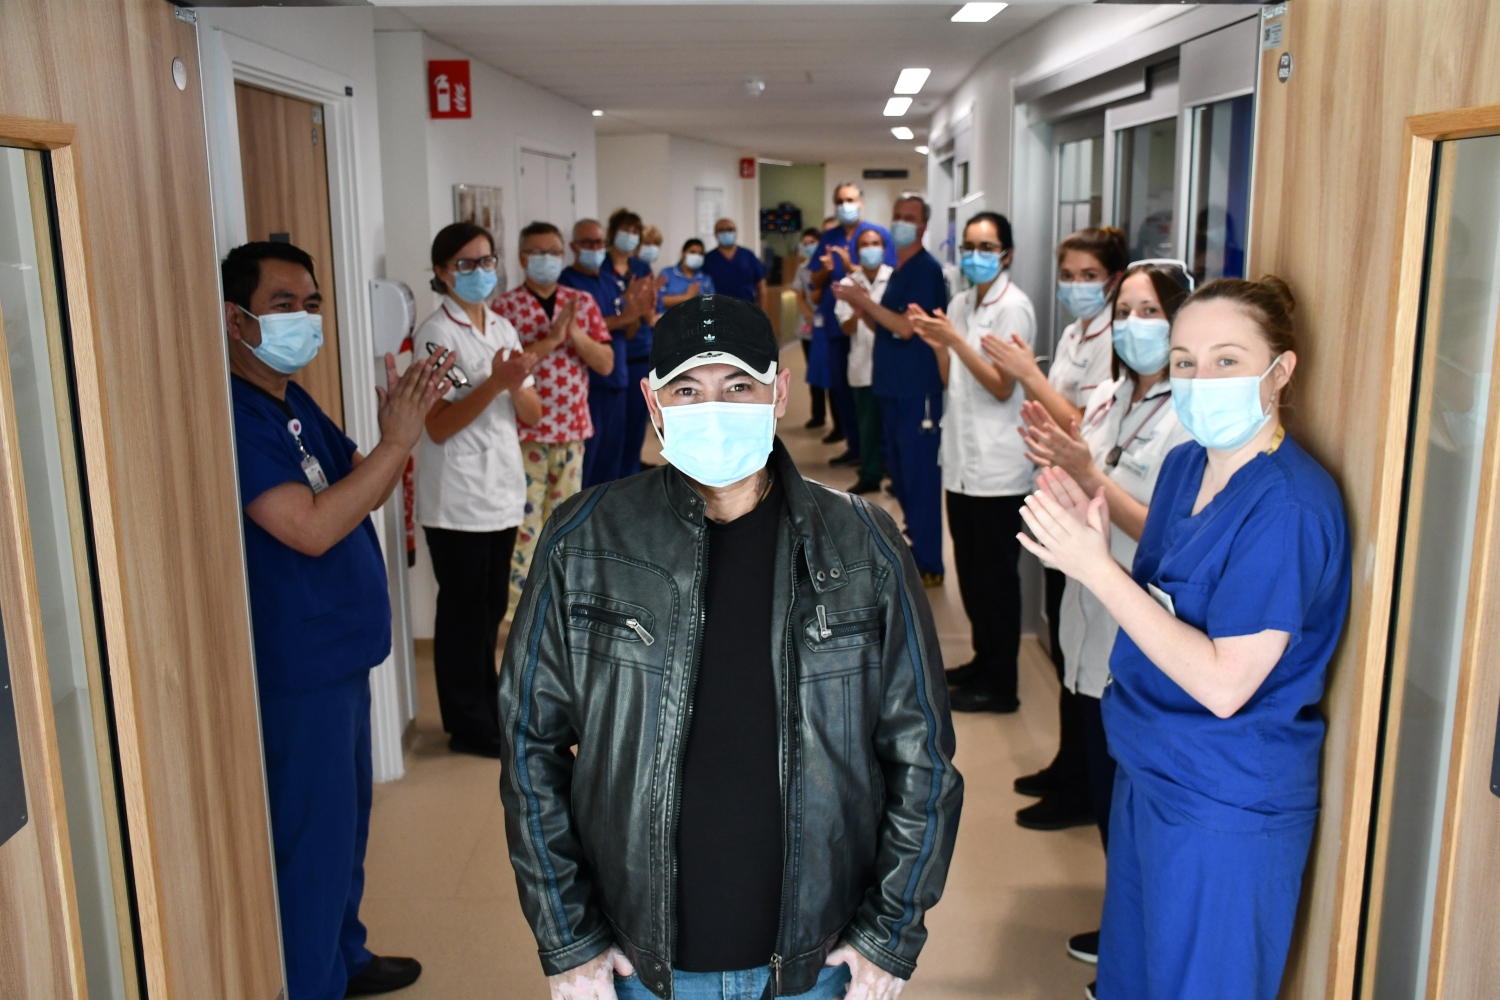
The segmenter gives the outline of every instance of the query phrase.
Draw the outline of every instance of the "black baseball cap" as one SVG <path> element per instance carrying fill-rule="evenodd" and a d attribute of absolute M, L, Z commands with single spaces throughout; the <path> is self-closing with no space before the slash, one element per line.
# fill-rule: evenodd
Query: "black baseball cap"
<path fill-rule="evenodd" d="M 764 384 L 769 384 L 775 378 L 779 353 L 777 341 L 769 319 L 761 309 L 744 300 L 724 295 L 699 295 L 669 309 L 654 328 L 649 377 L 651 390 L 655 391 L 686 371 L 705 364 L 732 364 Z"/>

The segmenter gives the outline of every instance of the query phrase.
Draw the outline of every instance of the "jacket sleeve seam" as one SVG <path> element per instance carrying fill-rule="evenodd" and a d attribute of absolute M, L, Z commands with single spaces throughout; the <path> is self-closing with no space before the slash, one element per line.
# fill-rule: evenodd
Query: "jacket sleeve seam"
<path fill-rule="evenodd" d="M 857 926 L 851 926 L 846 933 L 847 943 L 862 955 L 889 973 L 903 979 L 909 979 L 916 967 L 915 962 L 905 958 L 876 943 L 864 928 Z"/>

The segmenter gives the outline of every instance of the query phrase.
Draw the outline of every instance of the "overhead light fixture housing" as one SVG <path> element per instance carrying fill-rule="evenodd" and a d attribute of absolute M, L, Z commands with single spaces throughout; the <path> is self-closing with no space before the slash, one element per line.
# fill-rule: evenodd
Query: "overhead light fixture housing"
<path fill-rule="evenodd" d="M 778 159 L 774 159 L 766 157 L 758 156 L 756 162 L 763 165 L 785 167 L 789 167 L 794 165 L 792 161 Z"/>
<path fill-rule="evenodd" d="M 890 97 L 886 103 L 883 114 L 887 117 L 899 117 L 904 115 L 908 110 L 913 102 L 912 97 Z"/>
<path fill-rule="evenodd" d="M 984 23 L 990 20 L 1007 7 L 1008 3 L 988 2 L 971 2 L 966 4 L 951 17 L 951 21 L 965 23 Z"/>
<path fill-rule="evenodd" d="M 892 136 L 900 140 L 907 141 L 914 139 L 914 133 L 909 127 L 903 126 L 898 126 L 891 129 Z"/>
<path fill-rule="evenodd" d="M 919 94 L 931 72 L 930 68 L 905 68 L 900 73 L 894 89 L 894 94 Z"/>
<path fill-rule="evenodd" d="M 919 145 L 914 147 L 914 150 L 917 154 L 925 156 L 930 153 L 930 148 L 925 145 Z"/>
<path fill-rule="evenodd" d="M 604 114 L 603 110 L 599 109 L 595 109 L 591 112 L 593 117 L 602 117 Z"/>

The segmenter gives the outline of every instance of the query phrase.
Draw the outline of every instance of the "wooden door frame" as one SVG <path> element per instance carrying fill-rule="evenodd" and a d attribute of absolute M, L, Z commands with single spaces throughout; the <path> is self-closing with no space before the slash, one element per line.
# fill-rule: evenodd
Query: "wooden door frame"
<path fill-rule="evenodd" d="M 154 853 L 151 804 L 141 732 L 141 708 L 128 635 L 122 556 L 118 543 L 117 506 L 109 447 L 110 433 L 98 328 L 94 322 L 93 290 L 85 224 L 83 177 L 75 125 L 0 115 L 0 144 L 50 152 L 57 228 L 51 235 L 64 267 L 64 307 L 68 316 L 79 418 L 76 431 L 82 443 L 82 481 L 89 501 L 99 597 L 98 616 L 103 624 L 109 680 L 113 693 L 115 725 L 131 856 L 130 865 L 141 937 L 141 959 L 152 995 L 168 996 L 166 936 L 161 907 L 160 861 Z M 50 700 L 45 691 L 39 693 L 45 726 L 49 792 L 53 800 L 61 845 L 67 846 L 66 820 Z M 80 997 L 83 989 L 82 957 L 70 854 L 65 850 L 55 865 L 67 888 Z M 9 486 L 20 488 L 19 451 L 14 427 L 8 427 L 1 443 Z M 0 547 L 0 551 L 26 552 L 29 566 L 30 539 L 22 521 L 18 529 L 12 513 L 3 525 L 12 543 Z M 31 640 L 38 676 L 47 676 L 39 617 L 25 626 L 35 632 Z M 4 368 L 8 396 L 8 364 Z"/>
<path fill-rule="evenodd" d="M 1337 871 L 1327 993 L 1329 1000 L 1353 1000 L 1358 979 L 1367 890 L 1367 872 L 1382 859 L 1371 852 L 1377 774 L 1385 709 L 1386 669 L 1389 656 L 1406 471 L 1412 386 L 1421 321 L 1432 180 L 1438 142 L 1500 133 L 1500 106 L 1487 106 L 1407 117 L 1402 189 L 1406 193 L 1397 215 L 1397 240 L 1385 353 L 1388 360 L 1383 397 L 1387 403 L 1376 470 L 1377 486 L 1369 550 L 1354 565 L 1368 574 L 1371 606 L 1364 631 L 1349 638 L 1357 644 L 1358 677 L 1355 687 L 1341 838 L 1343 846 Z M 1450 769 L 1445 809 L 1437 907 L 1440 913 L 1451 886 L 1452 822 L 1457 775 Z M 1478 610 L 1471 588 L 1458 690 L 1461 712 L 1473 672 L 1472 634 Z M 1494 425 L 1500 387 L 1492 387 L 1489 423 Z M 1476 559 L 1472 574 L 1483 571 L 1482 560 Z M 1464 731 L 1455 724 L 1454 741 L 1461 739 Z M 1493 474 L 1486 456 L 1485 481 Z"/>

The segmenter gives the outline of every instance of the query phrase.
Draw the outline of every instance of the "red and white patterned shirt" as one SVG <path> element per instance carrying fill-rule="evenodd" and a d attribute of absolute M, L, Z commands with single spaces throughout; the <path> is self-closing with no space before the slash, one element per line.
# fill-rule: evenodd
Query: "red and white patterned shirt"
<path fill-rule="evenodd" d="M 571 340 L 567 339 L 541 360 L 534 372 L 536 388 L 544 408 L 539 424 L 518 426 L 519 440 L 553 444 L 590 439 L 595 434 L 588 407 L 588 368 L 578 354 Z M 522 284 L 493 300 L 490 307 L 514 326 L 523 344 L 529 345 L 547 337 L 551 331 L 551 321 L 534 295 Z M 571 299 L 579 300 L 579 319 L 587 333 L 596 341 L 610 343 L 612 337 L 592 295 L 559 285 L 554 310 L 563 308 Z"/>

